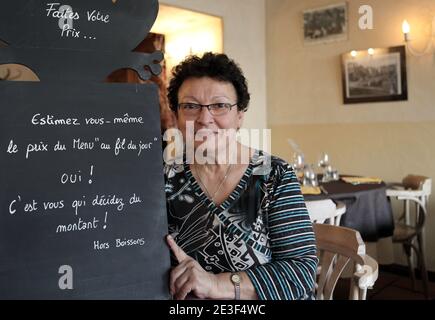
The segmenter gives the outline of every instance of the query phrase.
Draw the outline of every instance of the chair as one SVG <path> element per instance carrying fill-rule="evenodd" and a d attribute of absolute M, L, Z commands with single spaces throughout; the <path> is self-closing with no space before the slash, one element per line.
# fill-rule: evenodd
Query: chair
<path fill-rule="evenodd" d="M 423 289 L 426 298 L 429 298 L 428 277 L 426 266 L 424 244 L 424 229 L 427 212 L 427 208 L 429 197 L 431 193 L 431 188 L 432 180 L 426 176 L 408 175 L 403 179 L 401 184 L 391 184 L 386 193 L 388 197 L 404 201 L 404 209 L 402 214 L 395 223 L 395 229 L 393 235 L 393 243 L 397 243 L 402 244 L 405 253 L 407 257 L 408 265 L 414 290 L 416 289 L 413 253 L 415 253 L 420 270 L 423 283 Z"/>
<path fill-rule="evenodd" d="M 326 223 L 339 226 L 340 225 L 341 217 L 346 211 L 346 207 L 344 203 L 340 202 L 335 203 L 330 199 L 326 199 L 324 200 L 306 201 L 306 205 L 310 218 L 312 222 L 321 223 Z"/>
<path fill-rule="evenodd" d="M 365 253 L 365 245 L 358 231 L 349 228 L 326 224 L 322 224 L 314 223 L 313 226 L 316 237 L 319 259 L 320 272 L 317 277 L 318 277 L 315 290 L 317 299 L 322 300 L 332 300 L 335 287 L 339 278 L 349 263 L 353 264 L 353 275 L 351 278 L 351 283 L 349 297 L 350 300 L 366 300 L 367 289 L 371 289 L 378 277 L 378 265 L 376 261 Z"/>

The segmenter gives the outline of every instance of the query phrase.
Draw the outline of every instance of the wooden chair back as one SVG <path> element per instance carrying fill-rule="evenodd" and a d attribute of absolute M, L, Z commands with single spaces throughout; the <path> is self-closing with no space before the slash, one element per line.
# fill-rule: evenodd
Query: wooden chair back
<path fill-rule="evenodd" d="M 332 300 L 335 287 L 346 266 L 350 263 L 353 268 L 353 275 L 351 279 L 351 283 L 349 295 L 349 299 L 354 300 L 365 300 L 366 296 L 367 290 L 373 286 L 378 276 L 378 265 L 376 261 L 365 253 L 365 245 L 358 231 L 348 228 L 333 225 L 313 223 L 316 236 L 319 258 L 319 271 L 316 290 L 316 298 L 322 300 Z"/>
<path fill-rule="evenodd" d="M 405 189 L 420 190 L 422 190 L 422 188 L 424 184 L 429 178 L 425 176 L 415 175 L 409 174 L 402 180 L 402 184 Z"/>

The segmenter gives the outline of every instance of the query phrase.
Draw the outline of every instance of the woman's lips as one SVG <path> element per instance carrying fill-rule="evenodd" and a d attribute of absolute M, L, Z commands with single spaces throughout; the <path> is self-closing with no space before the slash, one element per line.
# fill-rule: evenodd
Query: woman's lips
<path fill-rule="evenodd" d="M 200 134 L 218 134 L 218 131 L 216 131 L 209 129 L 200 129 L 194 132 L 195 134 L 195 135 L 199 133 Z"/>

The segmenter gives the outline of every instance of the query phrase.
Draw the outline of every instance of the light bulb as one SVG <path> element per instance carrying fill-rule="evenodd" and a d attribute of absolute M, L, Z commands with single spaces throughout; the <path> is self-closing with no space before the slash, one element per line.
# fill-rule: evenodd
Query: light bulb
<path fill-rule="evenodd" d="M 350 54 L 351 54 L 352 57 L 356 57 L 357 55 L 357 51 L 353 50 L 352 50 Z"/>
<path fill-rule="evenodd" d="M 374 49 L 373 48 L 369 48 L 368 50 L 368 54 L 371 55 L 375 54 L 374 53 Z"/>
<path fill-rule="evenodd" d="M 408 20 L 404 20 L 402 24 L 402 31 L 404 35 L 404 39 L 406 43 L 408 41 L 410 40 L 409 36 L 410 30 L 410 26 L 408 22 L 406 21 Z"/>
<path fill-rule="evenodd" d="M 404 20 L 402 24 L 402 31 L 405 35 L 406 34 L 410 33 L 410 26 L 408 22 L 406 21 L 408 20 Z"/>

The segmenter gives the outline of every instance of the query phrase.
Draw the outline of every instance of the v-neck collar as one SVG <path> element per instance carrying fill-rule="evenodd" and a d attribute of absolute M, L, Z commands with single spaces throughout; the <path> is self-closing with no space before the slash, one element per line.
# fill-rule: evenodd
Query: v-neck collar
<path fill-rule="evenodd" d="M 186 177 L 201 201 L 207 206 L 211 213 L 215 213 L 217 214 L 226 210 L 231 207 L 232 203 L 237 200 L 240 196 L 242 192 L 246 187 L 252 174 L 254 166 L 259 156 L 259 150 L 255 149 L 254 153 L 250 159 L 248 166 L 236 187 L 225 200 L 219 205 L 215 204 L 212 200 L 208 198 L 193 175 L 189 166 L 186 162 L 186 157 L 184 156 L 183 160 L 184 170 Z"/>

